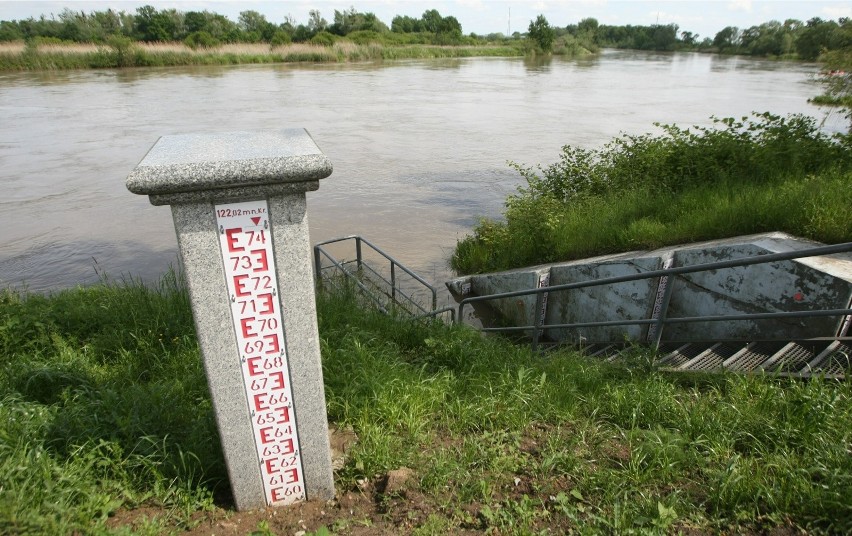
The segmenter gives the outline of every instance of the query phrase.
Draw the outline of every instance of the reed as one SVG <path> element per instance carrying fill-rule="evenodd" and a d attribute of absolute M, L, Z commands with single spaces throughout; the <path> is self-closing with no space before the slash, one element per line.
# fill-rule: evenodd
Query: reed
<path fill-rule="evenodd" d="M 346 39 L 338 39 L 331 46 L 303 43 L 271 46 L 267 44 L 226 44 L 211 48 L 198 47 L 194 49 L 182 43 L 140 43 L 119 40 L 106 44 L 45 43 L 28 47 L 21 43 L 5 44 L 0 49 L 0 70 L 47 70 L 126 67 L 199 65 L 222 65 L 289 62 L 329 63 L 370 61 L 488 56 L 523 56 L 523 49 L 509 46 L 449 46 L 410 44 L 383 44 L 376 42 L 357 43 Z"/>

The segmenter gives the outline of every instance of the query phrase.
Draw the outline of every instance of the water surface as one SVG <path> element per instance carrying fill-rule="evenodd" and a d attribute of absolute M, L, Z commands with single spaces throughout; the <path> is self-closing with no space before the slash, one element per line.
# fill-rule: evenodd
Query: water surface
<path fill-rule="evenodd" d="M 824 112 L 806 101 L 821 90 L 812 80 L 817 65 L 701 55 L 607 51 L 594 59 L 531 62 L 520 59 L 479 58 L 347 65 L 206 67 L 0 74 L 0 283 L 42 291 L 93 282 L 104 273 L 114 278 L 128 273 L 150 281 L 176 262 L 176 243 L 169 207 L 151 207 L 146 198 L 128 193 L 123 181 L 161 134 L 305 127 L 336 168 L 308 198 L 312 242 L 353 233 L 366 236 L 429 279 L 438 283 L 451 275 L 446 259 L 457 240 L 467 234 L 479 215 L 500 216 L 503 200 L 521 181 L 506 162 L 551 164 L 565 143 L 594 148 L 622 132 L 637 134 L 654 130 L 653 122 L 708 125 L 710 116 L 742 116 L 754 111 L 805 113 L 822 119 Z M 841 118 L 830 118 L 827 129 L 843 127 Z"/>

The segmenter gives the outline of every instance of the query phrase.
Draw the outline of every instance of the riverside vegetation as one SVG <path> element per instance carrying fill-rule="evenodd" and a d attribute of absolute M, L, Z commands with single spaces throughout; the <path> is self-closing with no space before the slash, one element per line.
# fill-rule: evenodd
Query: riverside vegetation
<path fill-rule="evenodd" d="M 470 46 L 406 45 L 386 45 L 368 41 L 359 43 L 348 40 L 337 40 L 327 44 L 305 43 L 293 43 L 281 45 L 253 44 L 225 44 L 215 48 L 191 47 L 181 43 L 136 43 L 124 38 L 116 38 L 103 45 L 44 42 L 0 44 L 0 71 L 31 70 L 60 70 L 93 68 L 222 65 L 307 62 L 312 63 L 347 62 L 406 59 L 478 57 L 498 56 L 507 57 L 524 55 L 524 47 L 495 45 Z"/>
<path fill-rule="evenodd" d="M 227 479 L 185 289 L 172 273 L 155 286 L 110 282 L 44 296 L 6 290 L 0 297 L 0 532 L 6 534 L 162 534 L 166 533 L 315 534 L 381 533 L 430 534 L 487 532 L 500 534 L 589 533 L 756 533 L 803 530 L 817 534 L 852 532 L 852 383 L 821 380 L 801 381 L 755 376 L 699 376 L 656 372 L 650 357 L 638 352 L 622 367 L 592 361 L 564 350 L 543 359 L 529 350 L 458 327 L 412 322 L 361 309 L 348 293 L 318 296 L 319 327 L 330 422 L 353 428 L 359 439 L 336 476 L 336 502 L 246 513 L 230 511 Z M 402 485 L 385 484 L 386 474 L 408 474 Z"/>
<path fill-rule="evenodd" d="M 625 251 L 657 248 L 662 246 L 762 232 L 780 231 L 826 243 L 852 241 L 852 219 L 849 215 L 852 198 L 852 138 L 849 134 L 832 136 L 820 131 L 815 119 L 799 115 L 784 117 L 763 113 L 741 118 L 713 119 L 714 127 L 681 128 L 673 125 L 657 125 L 662 133 L 619 136 L 598 150 L 564 146 L 556 164 L 534 167 L 512 163 L 528 184 L 506 200 L 505 220 L 482 219 L 471 235 L 459 241 L 450 261 L 453 268 L 461 273 L 478 273 Z"/>
<path fill-rule="evenodd" d="M 111 10 L 89 12 L 65 9 L 56 16 L 0 21 L 0 64 L 0 70 L 29 70 L 308 61 L 312 62 L 377 60 L 382 59 L 553 54 L 572 57 L 594 53 L 603 47 L 664 51 L 693 51 L 815 61 L 821 54 L 841 52 L 847 55 L 852 43 L 852 24 L 847 17 L 835 21 L 822 19 L 771 21 L 744 29 L 729 26 L 702 40 L 693 32 L 682 30 L 675 24 L 633 25 L 606 25 L 588 17 L 564 26 L 552 26 L 542 14 L 530 22 L 526 33 L 464 34 L 460 22 L 453 16 L 444 16 L 434 9 L 426 10 L 421 17 L 395 16 L 389 27 L 372 12 L 359 12 L 353 8 L 335 11 L 331 24 L 316 10 L 310 10 L 308 22 L 300 24 L 289 15 L 279 24 L 268 21 L 264 15 L 254 10 L 241 11 L 237 23 L 222 15 L 207 11 L 158 10 L 150 5 L 137 8 L 134 13 Z M 263 45 L 246 51 L 234 52 L 234 45 Z M 292 43 L 302 45 L 295 48 L 285 46 Z"/>

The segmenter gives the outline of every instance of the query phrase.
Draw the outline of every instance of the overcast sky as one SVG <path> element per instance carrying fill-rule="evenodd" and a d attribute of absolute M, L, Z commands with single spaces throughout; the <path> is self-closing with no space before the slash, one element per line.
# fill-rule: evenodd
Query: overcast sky
<path fill-rule="evenodd" d="M 89 0 L 41 0 L 19 1 L 0 0 L 0 20 L 16 20 L 60 13 L 65 8 L 87 11 L 102 11 L 109 8 L 134 12 L 137 7 L 148 4 L 160 9 L 174 8 L 185 12 L 207 10 L 225 15 L 235 22 L 242 10 L 255 10 L 264 14 L 270 22 L 279 23 L 290 14 L 299 23 L 306 23 L 310 9 L 318 9 L 327 20 L 333 21 L 334 11 L 353 7 L 358 11 L 375 13 L 388 26 L 395 15 L 421 16 L 426 9 L 437 9 L 443 16 L 454 15 L 462 25 L 464 33 L 486 34 L 495 32 L 524 31 L 537 14 L 544 14 L 552 26 L 564 26 L 592 16 L 603 24 L 622 25 L 677 24 L 681 31 L 688 30 L 705 37 L 712 37 L 725 26 L 748 27 L 772 20 L 782 21 L 789 18 L 805 21 L 813 17 L 832 19 L 852 16 L 852 1 L 789 0 L 350 0 L 346 1 L 318 0 L 253 1 L 249 0 L 212 1 L 118 0 L 97 1 Z"/>

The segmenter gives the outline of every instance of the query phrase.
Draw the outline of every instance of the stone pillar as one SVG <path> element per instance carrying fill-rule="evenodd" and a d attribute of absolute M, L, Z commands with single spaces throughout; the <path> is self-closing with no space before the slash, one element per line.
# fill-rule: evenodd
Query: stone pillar
<path fill-rule="evenodd" d="M 319 181 L 332 173 L 332 165 L 304 129 L 162 136 L 128 177 L 127 188 L 134 193 L 148 195 L 153 205 L 171 205 L 183 266 L 188 284 L 196 328 L 236 506 L 240 510 L 335 497 L 315 306 L 305 192 L 318 189 Z"/>

